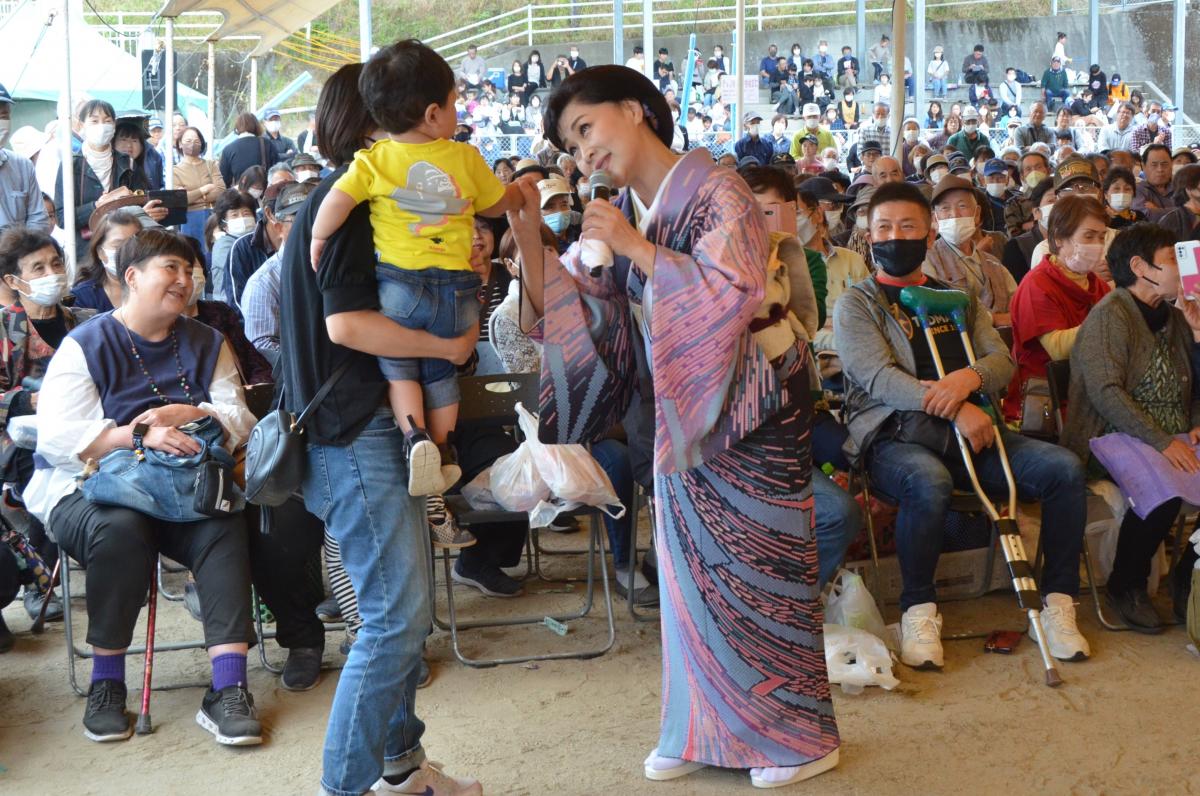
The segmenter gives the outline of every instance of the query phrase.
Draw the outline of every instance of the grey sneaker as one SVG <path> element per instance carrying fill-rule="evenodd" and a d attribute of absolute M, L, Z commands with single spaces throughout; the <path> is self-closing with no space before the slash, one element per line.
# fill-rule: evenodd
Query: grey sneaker
<path fill-rule="evenodd" d="M 132 728 L 125 707 L 127 696 L 127 689 L 125 683 L 115 680 L 99 680 L 92 683 L 89 689 L 83 722 L 86 737 L 97 742 L 108 742 L 126 740 L 132 735 Z"/>
<path fill-rule="evenodd" d="M 310 690 L 316 686 L 320 680 L 320 672 L 323 653 L 323 647 L 290 648 L 281 676 L 281 685 L 285 690 L 294 691 L 305 691 Z"/>
<path fill-rule="evenodd" d="M 257 745 L 262 743 L 262 727 L 258 719 L 252 696 L 241 684 L 226 687 L 219 691 L 208 690 L 203 698 L 201 707 L 195 717 L 199 725 L 214 735 L 218 744 L 237 746 Z"/>
<path fill-rule="evenodd" d="M 427 517 L 430 530 L 432 544 L 436 548 L 460 549 L 475 545 L 477 541 L 476 537 L 469 531 L 459 526 L 453 515 L 449 512 L 441 495 L 432 495 L 427 497 Z"/>

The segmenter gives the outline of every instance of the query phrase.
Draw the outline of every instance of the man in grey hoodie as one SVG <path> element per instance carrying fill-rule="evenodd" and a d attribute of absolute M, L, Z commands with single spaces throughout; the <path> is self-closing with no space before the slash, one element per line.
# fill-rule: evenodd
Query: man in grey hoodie
<path fill-rule="evenodd" d="M 975 469 L 988 494 L 1004 494 L 1007 488 L 1002 463 L 994 445 L 997 431 L 990 413 L 997 404 L 992 396 L 1009 384 L 1015 366 L 978 295 L 968 294 L 967 323 L 977 362 L 970 363 L 952 318 L 934 312 L 930 324 L 947 376 L 939 378 L 918 318 L 899 301 L 900 290 L 912 284 L 943 290 L 949 287 L 922 273 L 922 264 L 937 232 L 928 201 L 913 183 L 889 183 L 875 190 L 868 205 L 868 226 L 876 273 L 848 289 L 835 304 L 834 325 L 846 381 L 845 415 L 850 436 L 845 449 L 852 460 L 863 462 L 874 487 L 900 504 L 895 537 L 902 578 L 901 660 L 914 668 L 941 668 L 943 661 L 934 579 L 949 502 L 954 488 L 971 488 L 953 433 L 957 427 L 975 452 Z M 1052 655 L 1063 660 L 1083 660 L 1091 651 L 1075 625 L 1074 600 L 1079 588 L 1079 560 L 1086 516 L 1085 474 L 1080 460 L 1066 448 L 1003 431 L 1004 441 L 1020 498 L 1042 502 L 1042 541 L 1046 556 L 1041 586 L 1046 607 L 1041 616 Z"/>

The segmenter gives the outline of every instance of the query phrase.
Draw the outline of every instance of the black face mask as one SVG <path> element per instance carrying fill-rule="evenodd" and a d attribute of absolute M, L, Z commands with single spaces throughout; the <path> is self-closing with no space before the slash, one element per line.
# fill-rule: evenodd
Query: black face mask
<path fill-rule="evenodd" d="M 453 140 L 465 143 L 470 141 L 471 132 L 462 132 L 454 133 Z"/>
<path fill-rule="evenodd" d="M 896 239 L 880 243 L 872 244 L 872 253 L 874 261 L 889 276 L 900 278 L 908 275 L 920 268 L 925 259 L 927 251 L 927 242 L 925 238 L 911 240 L 905 239 Z"/>

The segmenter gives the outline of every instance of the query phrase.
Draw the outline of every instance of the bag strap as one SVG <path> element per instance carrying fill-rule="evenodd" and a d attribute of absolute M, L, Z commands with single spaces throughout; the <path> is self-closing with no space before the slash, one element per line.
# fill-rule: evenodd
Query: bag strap
<path fill-rule="evenodd" d="M 352 363 L 352 358 L 347 358 L 331 375 L 293 423 L 292 430 L 297 433 L 302 431 L 311 415 L 319 406 L 340 379 L 349 368 Z"/>

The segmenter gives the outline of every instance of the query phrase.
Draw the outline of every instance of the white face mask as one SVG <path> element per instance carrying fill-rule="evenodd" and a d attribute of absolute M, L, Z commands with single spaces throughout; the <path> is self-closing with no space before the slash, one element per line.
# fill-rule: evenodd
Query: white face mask
<path fill-rule="evenodd" d="M 0 120 L 0 147 L 4 147 L 8 141 L 11 129 L 11 122 L 8 120 Z"/>
<path fill-rule="evenodd" d="M 1039 206 L 1040 213 L 1039 224 L 1044 234 L 1047 231 L 1049 219 L 1054 203 L 1052 203 Z"/>
<path fill-rule="evenodd" d="M 1115 192 L 1109 195 L 1109 206 L 1116 211 L 1124 211 L 1130 207 L 1132 200 L 1132 194 L 1125 192 Z"/>
<path fill-rule="evenodd" d="M 1002 183 L 988 183 L 985 187 L 988 194 L 994 198 L 999 198 L 1003 197 L 1007 190 L 1007 186 Z"/>
<path fill-rule="evenodd" d="M 280 131 L 281 127 L 281 122 L 273 120 L 266 122 L 265 127 L 268 132 L 272 134 L 276 134 Z"/>
<path fill-rule="evenodd" d="M 258 188 L 250 188 L 247 192 L 251 195 L 256 199 L 261 199 L 264 193 L 264 189 Z"/>
<path fill-rule="evenodd" d="M 103 246 L 102 249 L 104 256 L 104 260 L 103 264 L 106 271 L 114 280 L 118 277 L 116 261 L 119 246 L 113 247 Z"/>
<path fill-rule="evenodd" d="M 44 307 L 56 305 L 65 293 L 67 288 L 67 278 L 65 274 L 52 274 L 28 281 L 20 280 L 29 286 L 29 292 L 20 291 L 21 296 L 26 300 Z"/>
<path fill-rule="evenodd" d="M 1039 183 L 1047 177 L 1047 173 L 1040 170 L 1034 170 L 1025 175 L 1023 180 L 1025 185 L 1031 190 Z"/>
<path fill-rule="evenodd" d="M 254 228 L 254 220 L 246 217 L 237 217 L 227 221 L 226 226 L 228 232 L 232 235 L 243 235 L 248 233 Z"/>
<path fill-rule="evenodd" d="M 932 184 L 936 184 L 948 174 L 948 170 L 943 168 L 937 168 L 932 171 L 929 176 Z"/>
<path fill-rule="evenodd" d="M 786 130 L 786 123 L 782 122 L 778 122 L 773 125 L 773 131 L 776 136 L 782 135 Z"/>
<path fill-rule="evenodd" d="M 796 229 L 797 237 L 802 243 L 806 243 L 812 239 L 816 233 L 816 228 L 810 217 L 806 214 L 797 216 L 797 222 Z"/>
<path fill-rule="evenodd" d="M 1071 255 L 1063 258 L 1064 263 L 1068 269 L 1077 274 L 1086 274 L 1094 270 L 1100 263 L 1104 255 L 1104 244 L 1098 243 L 1094 244 L 1073 244 Z"/>
<path fill-rule="evenodd" d="M 978 122 L 965 122 L 963 126 L 964 130 L 969 133 L 973 133 L 977 131 L 978 127 Z"/>
<path fill-rule="evenodd" d="M 296 176 L 298 182 L 303 182 L 315 180 L 319 177 L 319 172 L 308 170 L 297 172 Z"/>
<path fill-rule="evenodd" d="M 753 137 L 758 137 L 759 133 L 760 125 L 756 123 L 748 125 L 748 130 L 749 134 Z"/>
<path fill-rule="evenodd" d="M 826 54 L 828 49 L 827 46 L 820 46 L 819 45 L 818 50 L 821 55 Z"/>
<path fill-rule="evenodd" d="M 882 130 L 886 128 L 887 122 L 887 118 L 877 119 L 876 118 L 875 123 L 877 129 Z"/>
<path fill-rule="evenodd" d="M 826 170 L 838 170 L 839 166 L 838 161 L 833 158 L 828 158 L 824 160 L 823 164 Z"/>
<path fill-rule="evenodd" d="M 819 118 L 809 118 L 805 120 L 806 128 L 810 130 L 816 130 L 819 126 Z"/>
<path fill-rule="evenodd" d="M 203 294 L 205 289 L 206 281 L 202 268 L 193 268 L 193 289 L 188 301 L 188 306 L 192 306 L 196 304 Z"/>
<path fill-rule="evenodd" d="M 84 128 L 84 139 L 92 148 L 99 148 L 107 146 L 112 141 L 115 130 L 115 125 L 111 123 L 87 123 Z"/>
<path fill-rule="evenodd" d="M 948 219 L 938 219 L 938 231 L 942 238 L 952 245 L 959 246 L 971 238 L 975 232 L 975 222 L 973 218 L 966 217 Z"/>
<path fill-rule="evenodd" d="M 824 214 L 827 226 L 831 231 L 839 227 L 841 223 L 841 212 L 834 210 L 832 211 L 824 211 Z"/>
<path fill-rule="evenodd" d="M 905 130 L 903 133 L 903 139 L 908 143 L 913 143 L 917 141 L 919 133 L 919 131 L 913 130 Z"/>

